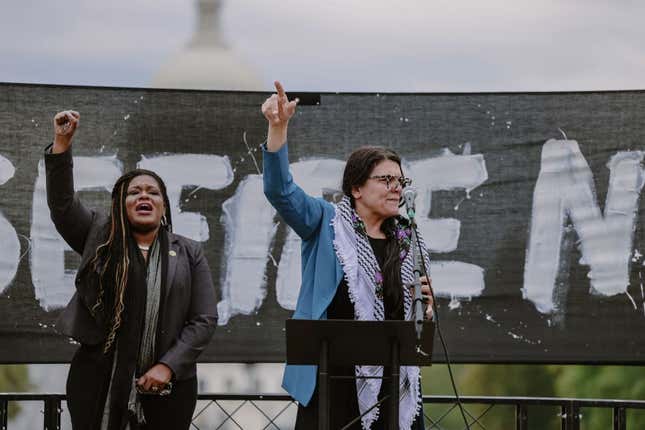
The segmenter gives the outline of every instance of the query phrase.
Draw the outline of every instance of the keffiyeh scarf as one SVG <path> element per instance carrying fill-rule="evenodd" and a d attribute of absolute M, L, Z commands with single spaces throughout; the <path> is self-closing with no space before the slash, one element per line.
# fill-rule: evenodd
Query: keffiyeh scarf
<path fill-rule="evenodd" d="M 335 233 L 334 248 L 343 269 L 345 279 L 348 285 L 350 299 L 354 306 L 355 320 L 383 321 L 385 316 L 383 297 L 383 278 L 379 265 L 369 242 L 364 223 L 352 207 L 349 197 L 345 196 L 336 206 L 336 211 L 332 224 Z M 415 366 L 401 366 L 400 371 L 399 428 L 409 430 L 422 407 L 420 392 L 420 369 Z M 396 218 L 396 237 L 399 242 L 405 319 L 411 319 L 412 307 L 412 295 L 406 286 L 413 281 L 413 259 L 410 251 L 411 241 L 411 233 L 409 223 L 403 218 Z M 383 377 L 383 366 L 356 366 L 355 371 L 359 410 L 362 414 L 376 403 L 381 386 L 382 379 L 365 379 L 364 376 Z M 362 429 L 369 430 L 380 414 L 378 406 L 362 417 Z M 420 237 L 424 260 L 428 266 L 429 260 L 425 245 Z"/>

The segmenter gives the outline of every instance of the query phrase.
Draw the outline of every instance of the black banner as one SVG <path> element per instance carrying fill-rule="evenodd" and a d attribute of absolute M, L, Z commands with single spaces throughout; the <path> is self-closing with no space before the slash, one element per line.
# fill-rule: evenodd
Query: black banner
<path fill-rule="evenodd" d="M 645 137 L 645 91 L 628 92 L 457 94 L 309 94 L 290 123 L 289 148 L 293 174 L 299 184 L 313 196 L 339 187 L 345 158 L 354 148 L 365 144 L 389 146 L 404 157 L 404 169 L 419 191 L 417 206 L 420 227 L 432 255 L 431 277 L 439 300 L 441 324 L 454 362 L 645 363 L 645 313 L 642 186 Z M 66 87 L 2 84 L 0 96 L 0 363 L 69 361 L 76 345 L 55 332 L 54 320 L 73 292 L 73 278 L 79 259 L 61 240 L 50 222 L 44 192 L 43 148 L 52 140 L 52 116 L 60 110 L 73 109 L 81 112 L 81 124 L 73 142 L 76 187 L 87 206 L 106 209 L 112 184 L 121 173 L 139 165 L 157 171 L 168 184 L 176 232 L 203 242 L 218 292 L 220 324 L 202 362 L 260 362 L 284 360 L 284 321 L 293 313 L 300 280 L 300 242 L 264 199 L 260 173 L 266 124 L 259 107 L 268 94 L 252 93 Z M 436 361 L 444 359 L 437 343 Z"/>

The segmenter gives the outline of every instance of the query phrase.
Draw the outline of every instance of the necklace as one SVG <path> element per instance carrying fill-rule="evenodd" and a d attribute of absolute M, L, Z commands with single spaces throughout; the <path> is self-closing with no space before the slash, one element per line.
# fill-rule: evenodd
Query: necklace
<path fill-rule="evenodd" d="M 147 251 L 145 252 L 149 251 L 149 246 L 138 245 L 138 248 L 142 251 Z"/>

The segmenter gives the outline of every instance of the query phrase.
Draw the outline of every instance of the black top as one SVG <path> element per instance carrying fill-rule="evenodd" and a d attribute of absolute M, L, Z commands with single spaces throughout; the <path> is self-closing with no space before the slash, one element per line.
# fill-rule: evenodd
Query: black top
<path fill-rule="evenodd" d="M 354 319 L 354 307 L 350 299 L 348 285 L 344 277 L 338 287 L 335 295 L 327 310 L 327 319 Z M 382 269 L 385 259 L 387 239 L 378 239 L 369 237 L 369 241 L 380 268 Z M 390 309 L 394 306 L 390 299 L 389 295 L 384 294 L 384 308 L 386 319 L 403 319 L 401 314 L 392 318 Z M 383 288 L 389 288 L 385 284 Z"/>
<path fill-rule="evenodd" d="M 330 428 L 341 428 L 354 418 L 360 415 L 357 397 L 356 383 L 354 379 L 332 379 L 330 385 L 331 394 L 330 399 L 331 405 Z M 354 312 L 354 307 L 350 299 L 348 285 L 344 277 L 338 287 L 335 295 L 327 310 L 327 319 L 344 319 L 351 320 L 355 319 Z M 317 388 L 308 407 L 299 406 L 295 430 L 308 430 L 317 428 L 318 422 L 318 391 Z M 380 268 L 382 268 L 384 263 L 387 239 L 368 238 Z M 334 376 L 354 376 L 354 366 L 332 366 L 329 373 Z M 379 418 L 371 428 L 380 429 L 384 427 L 383 423 L 387 422 L 387 417 L 389 410 L 387 406 L 388 402 L 381 406 Z M 382 398 L 389 390 L 389 380 L 385 379 L 382 384 L 378 398 Z M 384 299 L 385 315 L 390 315 L 389 309 L 392 309 L 393 305 L 390 301 L 386 293 Z M 361 430 L 360 421 L 351 427 L 352 430 Z M 387 365 L 384 369 L 384 376 L 391 372 Z M 403 319 L 401 315 L 396 319 Z"/>

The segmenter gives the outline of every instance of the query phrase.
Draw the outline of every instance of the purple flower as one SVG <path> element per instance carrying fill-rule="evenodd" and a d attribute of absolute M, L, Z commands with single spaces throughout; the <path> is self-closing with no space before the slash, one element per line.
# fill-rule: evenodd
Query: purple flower
<path fill-rule="evenodd" d="M 401 250 L 400 255 L 400 260 L 403 261 L 407 255 L 407 250 Z"/>
<path fill-rule="evenodd" d="M 381 272 L 380 271 L 376 271 L 375 274 L 375 280 L 377 284 L 381 284 L 383 281 L 383 277 Z"/>

